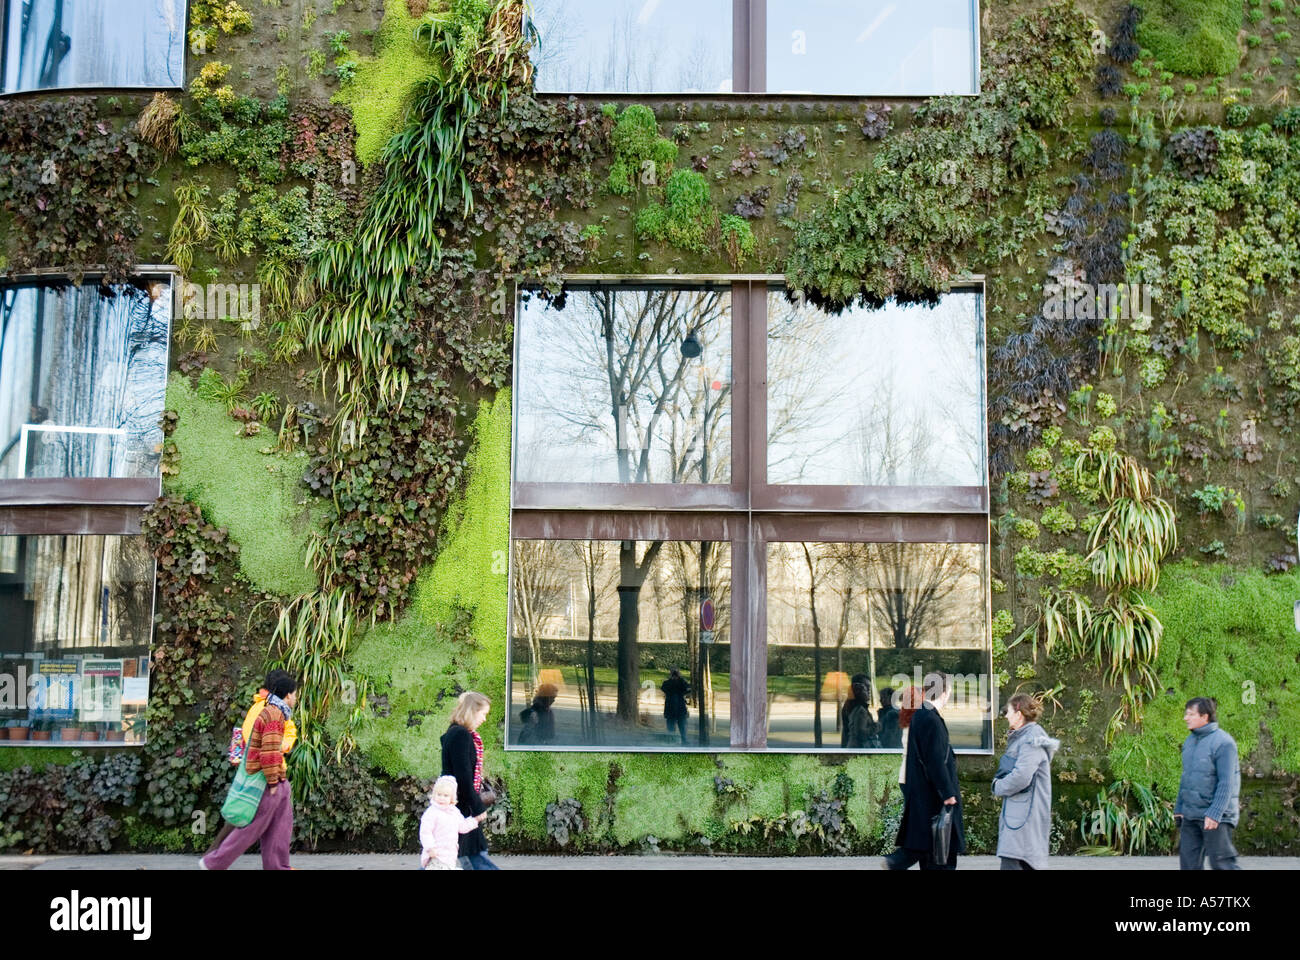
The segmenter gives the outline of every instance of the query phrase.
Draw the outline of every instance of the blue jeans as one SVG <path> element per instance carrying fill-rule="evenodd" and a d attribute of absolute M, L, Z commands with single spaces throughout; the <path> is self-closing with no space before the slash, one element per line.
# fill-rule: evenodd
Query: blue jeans
<path fill-rule="evenodd" d="M 470 856 L 460 856 L 459 861 L 460 865 L 463 870 L 499 870 L 500 868 L 490 860 L 486 853 L 478 853 Z"/>

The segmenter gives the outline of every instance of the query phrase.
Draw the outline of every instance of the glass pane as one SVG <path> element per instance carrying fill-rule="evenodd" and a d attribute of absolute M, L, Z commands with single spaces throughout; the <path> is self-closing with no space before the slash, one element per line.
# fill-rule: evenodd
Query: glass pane
<path fill-rule="evenodd" d="M 91 0 L 5 0 L 5 59 L 4 92 L 65 87 L 182 87 L 184 82 L 183 63 L 186 8 L 183 0 Z"/>
<path fill-rule="evenodd" d="M 642 541 L 552 541 L 518 540 L 513 543 L 510 714 L 510 745 L 726 749 L 730 741 L 730 544 L 725 542 Z"/>
<path fill-rule="evenodd" d="M 975 291 L 945 294 L 936 306 L 888 304 L 877 311 L 857 306 L 835 317 L 811 306 L 790 304 L 782 291 L 772 290 L 768 298 L 768 483 L 888 486 L 986 486 L 981 299 Z"/>
<path fill-rule="evenodd" d="M 144 742 L 154 585 L 154 559 L 142 536 L 81 536 L 0 536 L 0 621 L 7 625 L 0 635 L 0 716 L 11 730 L 1 744 L 24 740 Z"/>
<path fill-rule="evenodd" d="M 879 0 L 767 0 L 767 91 L 771 93 L 812 93 L 828 95 L 915 96 L 978 93 L 975 77 L 975 19 L 977 12 L 975 0 L 923 0 L 911 3 Z"/>
<path fill-rule="evenodd" d="M 905 692 L 910 685 L 924 690 L 926 674 L 936 670 L 955 675 L 955 693 L 943 712 L 954 748 L 988 748 L 991 742 L 989 618 L 986 595 L 986 546 L 975 544 L 894 543 L 794 543 L 768 544 L 767 607 L 768 641 L 767 710 L 769 747 L 870 749 L 901 748 L 898 706 L 908 702 Z"/>
<path fill-rule="evenodd" d="M 532 5 L 532 17 L 540 38 L 530 54 L 535 65 L 535 87 L 538 92 L 579 93 L 723 93 L 732 89 L 732 0 L 537 0 Z"/>
<path fill-rule="evenodd" d="M 524 292 L 518 313 L 518 381 L 515 479 L 520 482 L 725 483 L 730 481 L 731 431 L 731 329 L 729 288 L 572 289 L 558 304 Z"/>
<path fill-rule="evenodd" d="M 147 292 L 131 286 L 115 287 L 109 295 L 95 285 L 46 287 L 22 285 L 0 289 L 0 479 L 43 477 L 150 477 L 158 474 L 165 386 L 171 301 L 166 283 Z"/>

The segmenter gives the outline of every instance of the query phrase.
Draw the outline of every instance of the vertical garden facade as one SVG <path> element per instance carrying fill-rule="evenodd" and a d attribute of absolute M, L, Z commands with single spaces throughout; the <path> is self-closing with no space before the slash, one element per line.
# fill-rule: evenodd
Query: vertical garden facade
<path fill-rule="evenodd" d="M 875 722 L 933 670 L 958 678 L 950 722 L 975 853 L 992 849 L 997 812 L 986 785 L 1005 733 L 997 707 L 1013 691 L 1039 694 L 1061 749 L 1055 771 L 1055 848 L 1167 849 L 1185 699 L 1210 694 L 1243 753 L 1245 849 L 1293 851 L 1300 747 L 1295 682 L 1296 352 L 1297 52 L 1288 4 L 973 3 L 636 2 L 445 0 L 140 0 L 129 20 L 87 0 L 0 2 L 0 806 L 0 846 L 25 849 L 204 849 L 229 777 L 223 746 L 269 665 L 302 677 L 301 741 L 292 758 L 299 842 L 338 849 L 409 848 L 453 700 L 466 688 L 490 695 L 486 769 L 502 797 L 488 822 L 495 849 L 871 852 L 890 848 L 899 813 L 897 737 L 883 721 L 864 733 L 851 707 L 863 701 Z"/>

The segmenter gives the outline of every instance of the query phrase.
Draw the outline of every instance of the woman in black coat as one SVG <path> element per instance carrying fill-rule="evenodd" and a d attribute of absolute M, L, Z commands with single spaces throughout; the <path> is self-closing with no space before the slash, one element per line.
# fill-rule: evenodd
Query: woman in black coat
<path fill-rule="evenodd" d="M 939 711 L 948 701 L 952 688 L 951 676 L 938 675 L 927 679 L 927 692 L 934 691 L 912 718 L 909 730 L 903 789 L 904 811 L 897 841 L 898 850 L 886 857 L 883 865 L 889 869 L 904 870 L 919 861 L 922 870 L 955 869 L 957 855 L 964 852 L 964 833 L 955 755 L 951 747 L 947 728 Z M 954 806 L 948 863 L 938 864 L 933 861 L 932 852 L 931 818 L 940 812 L 945 805 Z"/>
<path fill-rule="evenodd" d="M 455 776 L 458 786 L 458 810 L 467 817 L 474 817 L 484 812 L 494 798 L 490 790 L 484 795 L 482 785 L 481 740 L 476 730 L 486 719 L 490 709 L 490 699 L 479 693 L 468 691 L 460 695 L 447 731 L 441 736 L 442 756 L 442 775 Z M 496 870 L 500 869 L 487 857 L 488 846 L 481 824 L 475 830 L 459 836 L 459 862 L 462 869 L 481 870 Z"/>
<path fill-rule="evenodd" d="M 663 711 L 669 734 L 673 733 L 675 729 L 679 731 L 682 745 L 687 744 L 687 721 L 689 716 L 686 698 L 689 686 L 681 676 L 678 669 L 672 669 L 669 676 L 661 686 L 664 697 L 664 707 Z"/>
<path fill-rule="evenodd" d="M 851 693 L 842 710 L 841 737 L 841 747 L 851 749 L 866 749 L 879 747 L 878 727 L 870 709 L 870 680 L 866 674 L 856 674 L 851 679 Z"/>

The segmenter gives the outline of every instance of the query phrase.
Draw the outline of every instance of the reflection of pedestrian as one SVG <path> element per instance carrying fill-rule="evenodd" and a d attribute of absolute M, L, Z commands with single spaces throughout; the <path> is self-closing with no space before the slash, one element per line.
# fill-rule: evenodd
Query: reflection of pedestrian
<path fill-rule="evenodd" d="M 442 775 L 454 776 L 458 785 L 458 808 L 465 817 L 477 817 L 485 812 L 488 806 L 483 793 L 483 744 L 477 730 L 486 719 L 490 710 L 490 700 L 481 693 L 466 691 L 460 695 L 448 728 L 441 738 L 442 754 Z M 487 842 L 481 825 L 459 838 L 459 862 L 464 870 L 499 870 L 487 855 Z"/>
<path fill-rule="evenodd" d="M 997 852 L 1004 870 L 1041 870 L 1047 867 L 1050 843 L 1052 794 L 1050 763 L 1061 742 L 1049 737 L 1037 722 L 1043 707 L 1038 700 L 1026 694 L 1016 694 L 1007 702 L 1006 715 L 1011 731 L 992 786 L 994 795 L 1003 798 L 999 824 Z"/>
<path fill-rule="evenodd" d="M 902 746 L 902 730 L 900 726 L 900 712 L 894 702 L 895 692 L 892 688 L 884 688 L 881 692 L 882 705 L 878 711 L 879 735 L 880 747 L 888 749 L 896 749 Z"/>
<path fill-rule="evenodd" d="M 868 675 L 859 673 L 851 678 L 850 695 L 842 710 L 841 738 L 841 747 L 851 749 L 866 749 L 879 747 L 878 727 L 872 715 L 870 707 L 870 681 Z"/>
<path fill-rule="evenodd" d="M 1202 870 L 1208 854 L 1212 870 L 1240 870 L 1231 836 L 1239 818 L 1240 775 L 1237 746 L 1234 739 L 1217 724 L 1217 703 L 1208 697 L 1197 697 L 1187 701 L 1184 718 L 1189 734 L 1182 747 L 1182 774 L 1173 813 L 1180 824 L 1180 868 L 1184 870 Z"/>
<path fill-rule="evenodd" d="M 936 673 L 926 677 L 926 697 L 911 719 L 905 757 L 904 810 L 897 841 L 899 849 L 885 858 L 882 865 L 889 869 L 904 870 L 918 861 L 922 870 L 955 869 L 957 856 L 964 851 L 964 835 L 955 755 L 951 747 L 947 728 L 939 711 L 947 703 L 952 691 L 952 677 Z M 948 862 L 940 864 L 934 862 L 932 855 L 933 843 L 930 820 L 946 807 L 953 807 L 952 832 Z"/>
<path fill-rule="evenodd" d="M 555 720 L 552 707 L 558 692 L 557 688 L 554 684 L 547 683 L 537 686 L 532 704 L 521 713 L 520 718 L 523 725 L 518 736 L 518 744 L 547 744 L 555 742 Z"/>
<path fill-rule="evenodd" d="M 670 671 L 669 678 L 660 686 L 665 698 L 664 711 L 668 731 L 671 735 L 675 727 L 679 730 L 681 742 L 684 746 L 688 742 L 686 728 L 688 716 L 686 697 L 689 687 L 687 683 L 681 676 L 679 670 L 674 668 Z"/>

